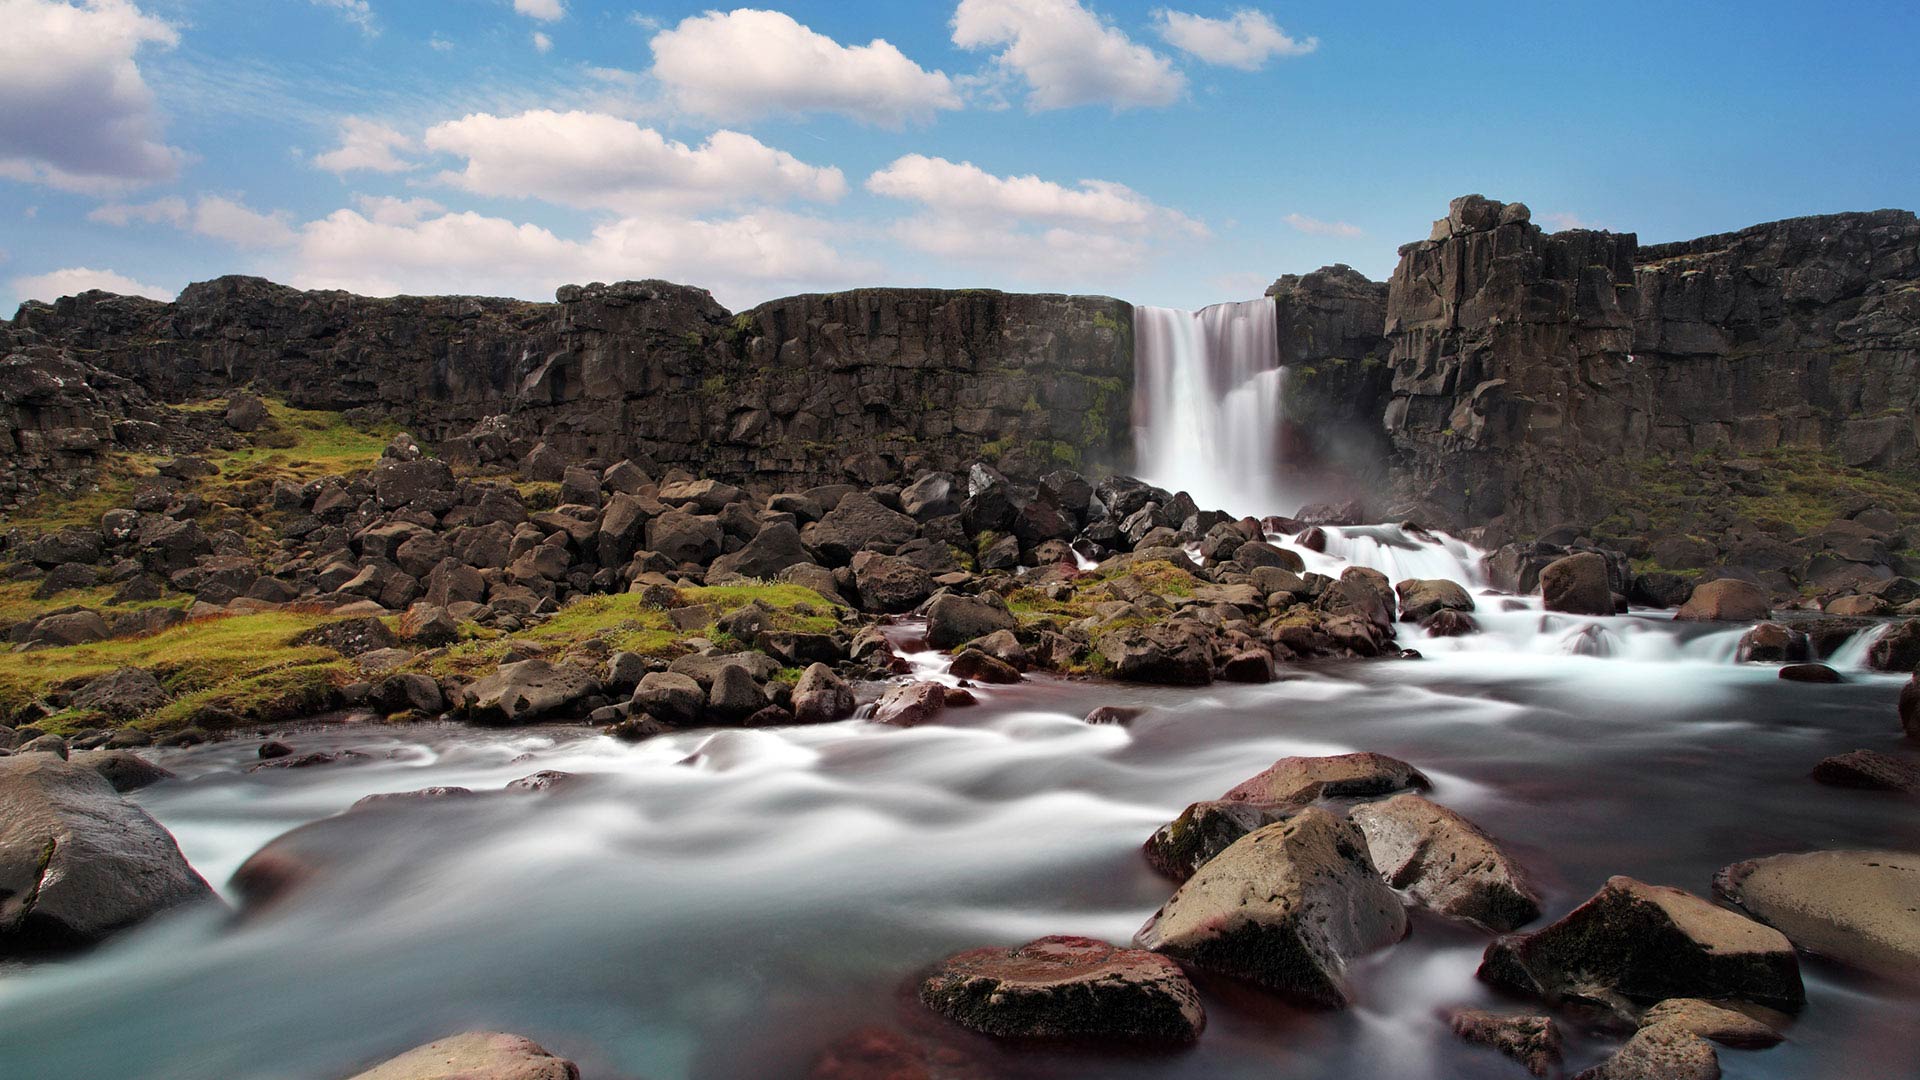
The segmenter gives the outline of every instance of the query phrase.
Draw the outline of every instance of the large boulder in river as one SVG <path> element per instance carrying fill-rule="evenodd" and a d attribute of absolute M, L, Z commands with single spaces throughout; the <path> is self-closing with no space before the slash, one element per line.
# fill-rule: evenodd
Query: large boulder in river
<path fill-rule="evenodd" d="M 496 1032 L 466 1032 L 423 1045 L 355 1076 L 349 1080 L 580 1080 L 580 1070 L 571 1062 L 557 1057 L 531 1040 L 515 1035 Z"/>
<path fill-rule="evenodd" d="M 1451 917 L 1467 920 L 1497 931 L 1510 931 L 1540 916 L 1540 899 L 1519 865 L 1498 843 L 1465 818 L 1420 796 L 1406 793 L 1384 801 L 1357 806 L 1349 816 L 1366 837 L 1370 855 L 1387 882 L 1426 908 Z"/>
<path fill-rule="evenodd" d="M 1771 613 L 1771 602 L 1767 592 L 1758 585 L 1732 578 L 1723 578 L 1704 583 L 1696 587 L 1688 600 L 1674 615 L 1675 621 L 1751 622 L 1768 618 Z"/>
<path fill-rule="evenodd" d="M 1083 937 L 1058 936 L 1039 939 L 1016 949 L 977 948 L 948 957 L 922 985 L 919 996 L 931 1009 L 966 1027 L 994 1036 L 1018 1038 L 1062 1038 L 1184 1043 L 1196 1040 L 1206 1022 L 1197 991 L 1177 964 L 1162 955 Z"/>
<path fill-rule="evenodd" d="M 1221 800 L 1206 800 L 1189 805 L 1176 819 L 1157 830 L 1142 846 L 1146 860 L 1156 871 L 1177 882 L 1185 882 L 1200 868 L 1247 834 L 1267 825 L 1284 820 L 1304 808 L 1305 802 L 1275 803 Z"/>
<path fill-rule="evenodd" d="M 598 690 L 598 683 L 590 673 L 568 664 L 555 665 L 544 659 L 535 658 L 501 666 L 496 672 L 469 685 L 461 692 L 460 707 L 470 722 L 487 725 L 510 725 L 528 723 L 558 714 L 574 703 Z"/>
<path fill-rule="evenodd" d="M 1606 557 L 1596 552 L 1587 551 L 1569 555 L 1550 563 L 1540 571 L 1539 578 L 1543 605 L 1548 611 L 1595 616 L 1613 615 L 1616 609 L 1610 584 Z"/>
<path fill-rule="evenodd" d="M 1920 670 L 1920 619 L 1911 619 L 1890 626 L 1868 649 L 1868 666 L 1874 670 L 1901 673 Z"/>
<path fill-rule="evenodd" d="M 141 808 L 123 799 L 99 772 L 43 753 L 0 758 L 0 955 L 85 945 L 178 906 L 214 898 L 211 888 L 185 861 L 173 837 Z"/>
<path fill-rule="evenodd" d="M 1277 760 L 1273 765 L 1231 789 L 1222 797 L 1227 800 L 1281 803 L 1308 801 L 1318 798 L 1365 797 L 1388 794 L 1407 789 L 1425 789 L 1431 786 L 1427 776 L 1404 761 L 1370 751 L 1328 756 L 1295 756 Z"/>
<path fill-rule="evenodd" d="M 1812 658 L 1811 642 L 1807 635 L 1777 622 L 1761 622 L 1742 634 L 1737 646 L 1736 659 L 1742 662 L 1774 663 L 1790 663 L 1807 661 Z"/>
<path fill-rule="evenodd" d="M 937 682 L 922 681 L 897 685 L 888 690 L 876 703 L 870 718 L 874 722 L 903 727 L 917 726 L 930 721 L 945 709 L 947 702 L 946 687 Z"/>
<path fill-rule="evenodd" d="M 1503 936 L 1487 948 L 1479 975 L 1496 986 L 1556 1003 L 1568 1001 L 1596 1006 L 1620 1015 L 1632 1015 L 1634 1007 L 1676 997 L 1741 1000 L 1780 1009 L 1797 1010 L 1805 996 L 1794 951 L 1787 938 L 1775 930 L 1681 890 L 1616 876 L 1590 899 L 1554 924 L 1532 934 Z"/>
<path fill-rule="evenodd" d="M 1104 635 L 1096 642 L 1099 653 L 1112 667 L 1114 676 L 1122 680 L 1162 685 L 1187 686 L 1207 685 L 1213 680 L 1215 656 L 1212 636 L 1201 627 L 1177 623 L 1115 630 Z"/>
<path fill-rule="evenodd" d="M 1403 938 L 1409 925 L 1400 898 L 1378 877 L 1358 828 L 1315 806 L 1291 818 L 1253 831 L 1199 869 L 1141 929 L 1135 943 L 1197 968 L 1247 980 L 1311 1004 L 1338 1007 L 1350 1000 L 1345 975 L 1349 961 Z"/>
<path fill-rule="evenodd" d="M 827 664 L 816 662 L 805 669 L 792 692 L 792 708 L 796 722 L 804 724 L 825 723 L 839 720 L 852 715 L 856 701 L 854 691 Z"/>
<path fill-rule="evenodd" d="M 1464 588 L 1449 579 L 1408 579 L 1395 584 L 1395 591 L 1399 599 L 1400 619 L 1407 622 L 1420 622 L 1439 611 L 1472 612 L 1475 608 L 1474 601 Z"/>
<path fill-rule="evenodd" d="M 1715 875 L 1715 893 L 1785 934 L 1799 948 L 1894 979 L 1920 983 L 1920 867 L 1920 854 L 1894 851 L 1838 850 L 1775 856 L 1737 863 Z"/>
<path fill-rule="evenodd" d="M 926 609 L 928 642 L 936 649 L 950 649 L 996 631 L 1017 629 L 1018 621 L 997 596 L 987 599 L 954 594 L 945 594 L 935 598 Z"/>

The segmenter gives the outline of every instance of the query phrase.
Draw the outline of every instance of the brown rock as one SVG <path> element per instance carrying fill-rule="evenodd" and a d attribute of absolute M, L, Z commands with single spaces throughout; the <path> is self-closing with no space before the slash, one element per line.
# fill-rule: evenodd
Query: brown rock
<path fill-rule="evenodd" d="M 1462 1009 L 1453 1013 L 1450 1019 L 1451 1029 L 1465 1041 L 1492 1048 L 1520 1063 L 1535 1077 L 1546 1077 L 1560 1061 L 1562 1056 L 1562 1036 L 1551 1016 L 1499 1014 L 1477 1009 Z"/>
<path fill-rule="evenodd" d="M 1322 797 L 1333 798 L 1382 795 L 1406 789 L 1427 789 L 1431 784 L 1420 771 L 1403 761 L 1369 751 L 1319 757 L 1296 756 L 1280 759 L 1263 772 L 1237 785 L 1221 797 L 1226 800 L 1271 803 L 1303 802 Z"/>
<path fill-rule="evenodd" d="M 1577 1074 L 1574 1080 L 1719 1080 L 1721 1072 L 1716 1051 L 1705 1040 L 1681 1028 L 1669 1025 L 1657 1025 L 1641 1029 L 1615 1055 L 1599 1065 Z"/>
<path fill-rule="evenodd" d="M 1811 776 L 1821 783 L 1838 787 L 1911 793 L 1920 793 L 1920 768 L 1904 760 L 1871 750 L 1858 750 L 1824 759 L 1814 767 Z"/>
<path fill-rule="evenodd" d="M 966 1027 L 999 1037 L 1032 1038 L 1067 1037 L 1181 1043 L 1196 1040 L 1206 1022 L 1197 992 L 1176 963 L 1155 953 L 1082 937 L 1060 936 L 1039 939 L 1017 949 L 980 948 L 950 956 L 921 986 L 920 997 L 929 1008 Z"/>
<path fill-rule="evenodd" d="M 1608 564 L 1605 556 L 1589 551 L 1566 556 L 1549 564 L 1540 571 L 1540 584 L 1545 610 L 1574 614 L 1601 616 L 1615 614 L 1615 608 L 1608 576 Z"/>
<path fill-rule="evenodd" d="M 537 1044 L 521 1036 L 495 1032 L 468 1032 L 428 1043 L 357 1075 L 350 1080 L 580 1080 L 580 1071 L 572 1062 L 560 1059 Z"/>
<path fill-rule="evenodd" d="M 1488 835 L 1461 816 L 1418 795 L 1408 794 L 1356 807 L 1348 817 L 1366 836 L 1371 858 L 1387 883 L 1428 909 L 1499 931 L 1510 931 L 1540 916 L 1540 900 L 1520 866 Z"/>
<path fill-rule="evenodd" d="M 930 721 L 947 706 L 947 688 L 936 682 L 913 682 L 893 687 L 877 702 L 870 718 L 875 722 L 910 728 Z"/>
<path fill-rule="evenodd" d="M 1291 816 L 1305 807 L 1306 801 L 1287 803 L 1263 803 L 1244 801 L 1209 800 L 1191 804 L 1173 821 L 1157 830 L 1143 845 L 1143 852 L 1149 864 L 1158 872 L 1178 882 L 1185 882 L 1202 866 L 1251 832 Z"/>
<path fill-rule="evenodd" d="M 1771 614 L 1770 599 L 1765 590 L 1751 583 L 1730 578 L 1724 578 L 1707 582 L 1696 587 L 1688 601 L 1673 615 L 1676 621 L 1748 622 L 1765 619 Z"/>
<path fill-rule="evenodd" d="M 1761 1048 L 1778 1044 L 1784 1038 L 1774 1026 L 1742 1010 L 1763 1011 L 1748 1005 L 1726 1005 L 1695 998 L 1672 998 L 1658 1003 L 1648 1009 L 1641 1022 L 1641 1027 L 1670 1026 L 1725 1045 L 1744 1048 Z"/>
<path fill-rule="evenodd" d="M 1836 850 L 1801 854 L 1785 854 L 1734 864 L 1715 875 L 1714 892 L 1785 934 L 1797 947 L 1891 978 L 1920 982 L 1920 901 L 1920 855 L 1891 851 Z M 1753 1001 L 1751 995 L 1726 995 Z"/>

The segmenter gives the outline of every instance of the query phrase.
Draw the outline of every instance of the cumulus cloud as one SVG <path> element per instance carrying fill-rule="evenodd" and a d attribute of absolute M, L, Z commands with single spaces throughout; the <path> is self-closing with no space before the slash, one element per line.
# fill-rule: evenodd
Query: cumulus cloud
<path fill-rule="evenodd" d="M 169 197 L 142 204 L 109 203 L 96 208 L 87 215 L 90 221 L 123 227 L 139 223 L 168 225 L 222 241 L 237 248 L 268 249 L 290 245 L 295 237 L 291 215 L 284 212 L 259 212 L 237 199 L 218 195 L 203 195 L 191 207 L 183 197 Z"/>
<path fill-rule="evenodd" d="M 1164 9 L 1154 12 L 1159 34 L 1172 46 L 1206 63 L 1248 71 L 1259 70 L 1270 58 L 1302 56 L 1318 48 L 1318 38 L 1295 39 L 1287 34 L 1265 13 L 1243 8 L 1224 20 Z"/>
<path fill-rule="evenodd" d="M 515 11 L 520 14 L 543 21 L 555 21 L 565 18 L 566 8 L 563 0 L 514 0 L 513 5 Z"/>
<path fill-rule="evenodd" d="M 165 144 L 155 100 L 135 61 L 144 46 L 172 47 L 178 43 L 177 32 L 165 21 L 146 15 L 129 0 L 87 0 L 82 4 L 37 0 L 0 0 L 0 121 L 0 177 L 46 185 L 65 190 L 102 194 L 170 178 L 178 172 L 184 152 Z"/>
<path fill-rule="evenodd" d="M 343 18 L 357 26 L 365 33 L 371 36 L 377 34 L 378 30 L 369 0 L 311 0 L 316 5 L 338 11 Z"/>
<path fill-rule="evenodd" d="M 952 41 L 966 49 L 999 49 L 993 60 L 1002 73 L 1026 83 L 1028 109 L 1037 111 L 1105 103 L 1116 109 L 1166 105 L 1181 98 L 1187 82 L 1169 59 L 1138 43 L 1075 0 L 961 0 L 952 19 Z"/>
<path fill-rule="evenodd" d="M 424 138 L 428 148 L 466 158 L 464 169 L 441 173 L 440 180 L 478 194 L 539 199 L 571 206 L 628 212 L 797 199 L 832 201 L 846 193 L 846 180 L 838 168 L 812 166 L 740 132 L 718 130 L 697 148 L 664 138 L 658 131 L 600 112 L 534 110 L 508 117 L 479 113 L 431 127 Z"/>
<path fill-rule="evenodd" d="M 551 51 L 553 44 L 552 39 L 545 32 L 535 31 L 531 36 L 531 41 L 536 51 L 544 54 Z"/>
<path fill-rule="evenodd" d="M 10 283 L 14 294 L 22 299 L 50 301 L 95 289 L 125 295 L 137 295 L 165 301 L 173 301 L 178 291 L 144 283 L 107 269 L 74 267 L 52 271 L 44 274 L 16 277 Z"/>
<path fill-rule="evenodd" d="M 1080 180 L 1072 187 L 1032 175 L 1002 177 L 971 164 L 915 154 L 903 156 L 868 178 L 866 187 L 876 194 L 918 203 L 923 211 L 894 223 L 889 231 L 895 240 L 914 250 L 946 259 L 987 264 L 1029 279 L 1089 280 L 1143 266 L 1156 247 L 1172 239 L 1206 236 L 1206 227 L 1188 216 L 1159 205 L 1125 185 L 1103 180 Z"/>
<path fill-rule="evenodd" d="M 312 158 L 315 166 L 337 174 L 358 170 L 382 172 L 399 172 L 415 168 L 414 164 L 400 157 L 400 153 L 416 149 L 414 140 L 390 126 L 360 117 L 347 117 L 340 122 L 338 147 Z"/>
<path fill-rule="evenodd" d="M 303 227 L 291 277 L 302 287 L 341 288 L 372 295 L 454 292 L 546 297 L 561 283 L 657 277 L 708 287 L 724 303 L 739 308 L 793 287 L 820 288 L 850 283 L 871 269 L 847 260 L 830 241 L 836 225 L 816 219 L 768 210 L 706 220 L 678 215 L 628 217 L 604 224 L 584 240 L 567 239 L 539 226 L 468 212 L 427 216 L 367 214 L 345 208 Z"/>
<path fill-rule="evenodd" d="M 1282 220 L 1296 231 L 1310 235 L 1329 237 L 1358 237 L 1363 235 L 1363 230 L 1356 226 L 1342 221 L 1330 221 L 1318 219 L 1295 212 L 1287 214 Z"/>
<path fill-rule="evenodd" d="M 777 113 L 831 112 L 889 128 L 930 120 L 938 111 L 959 108 L 962 102 L 953 82 L 942 72 L 925 70 L 883 39 L 848 47 L 814 31 L 779 11 L 742 9 L 690 17 L 652 37 L 653 73 L 681 109 L 727 122 Z"/>
<path fill-rule="evenodd" d="M 114 203 L 104 204 L 90 211 L 87 216 L 89 221 L 123 227 L 137 223 L 154 224 L 170 224 L 183 228 L 190 219 L 190 207 L 184 198 L 171 196 L 140 204 Z"/>

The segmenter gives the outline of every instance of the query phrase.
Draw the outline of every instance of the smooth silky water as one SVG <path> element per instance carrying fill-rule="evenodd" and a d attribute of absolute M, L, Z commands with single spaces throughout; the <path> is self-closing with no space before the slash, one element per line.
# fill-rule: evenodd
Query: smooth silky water
<path fill-rule="evenodd" d="M 1453 1005 L 1507 1005 L 1473 978 L 1486 934 L 1419 915 L 1410 938 L 1356 966 L 1357 1004 L 1341 1012 L 1299 1011 L 1240 985 L 1204 979 L 1210 1028 L 1194 1048 L 1164 1054 L 1005 1048 L 947 1027 L 912 999 L 915 972 L 954 949 L 1069 932 L 1125 941 L 1174 887 L 1147 870 L 1137 848 L 1157 825 L 1286 755 L 1375 750 L 1409 759 L 1437 781 L 1433 795 L 1506 841 L 1532 871 L 1552 920 L 1620 873 L 1705 894 L 1721 865 L 1779 851 L 1850 846 L 1920 847 L 1920 822 L 1909 799 L 1814 784 L 1806 773 L 1823 756 L 1865 747 L 1898 752 L 1897 679 L 1854 672 L 1838 687 L 1781 682 L 1769 666 L 1731 664 L 1725 631 L 1636 616 L 1584 620 L 1500 607 L 1482 596 L 1483 637 L 1430 642 L 1406 628 L 1426 660 L 1314 665 L 1267 686 L 1178 691 L 1032 678 L 932 726 L 902 731 L 854 721 L 812 728 L 691 732 L 630 746 L 564 726 L 492 733 L 454 726 L 316 728 L 292 737 L 299 750 L 354 747 L 376 755 L 370 764 L 250 773 L 252 741 L 155 754 L 180 776 L 135 796 L 176 834 L 193 865 L 219 886 L 250 853 L 289 829 L 325 819 L 305 836 L 324 870 L 280 903 L 244 921 L 201 910 L 129 933 L 84 956 L 0 974 L 0 1077 L 330 1078 L 440 1034 L 481 1026 L 523 1032 L 579 1061 L 590 1078 L 803 1077 L 820 1048 L 861 1027 L 897 1027 L 969 1049 L 1009 1077 L 1454 1078 L 1517 1074 L 1515 1066 L 1452 1037 L 1443 1016 Z M 1806 962 L 1810 1002 L 1781 1048 L 1721 1052 L 1727 1077 L 1912 1076 L 1920 997 L 1813 960 Z M 366 794 L 454 784 L 484 792 L 546 767 L 590 776 L 579 789 L 340 812 Z M 1149 707 L 1129 728 L 1085 725 L 1079 717 L 1106 703 Z M 1589 625 L 1629 645 L 1606 655 L 1571 655 Z M 1572 1063 L 1596 1060 L 1606 1045 L 1578 1035 Z"/>

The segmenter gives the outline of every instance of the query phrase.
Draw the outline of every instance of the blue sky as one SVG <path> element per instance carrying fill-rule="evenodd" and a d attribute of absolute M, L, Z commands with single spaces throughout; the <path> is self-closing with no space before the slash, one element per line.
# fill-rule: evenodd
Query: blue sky
<path fill-rule="evenodd" d="M 564 282 L 658 276 L 704 286 L 735 310 L 786 293 L 877 283 L 1104 293 L 1182 307 L 1255 295 L 1277 275 L 1344 261 L 1379 279 L 1456 194 L 1525 200 L 1548 227 L 1600 226 L 1663 242 L 1798 214 L 1920 205 L 1920 80 L 1912 75 L 1920 8 L 1902 3 L 1216 3 L 1211 0 L 958 0 L 942 3 L 788 2 L 757 8 L 564 0 L 0 0 L 0 277 L 0 305 L 100 285 L 167 296 L 189 282 L 236 271 L 361 292 L 479 292 L 547 298 Z"/>

